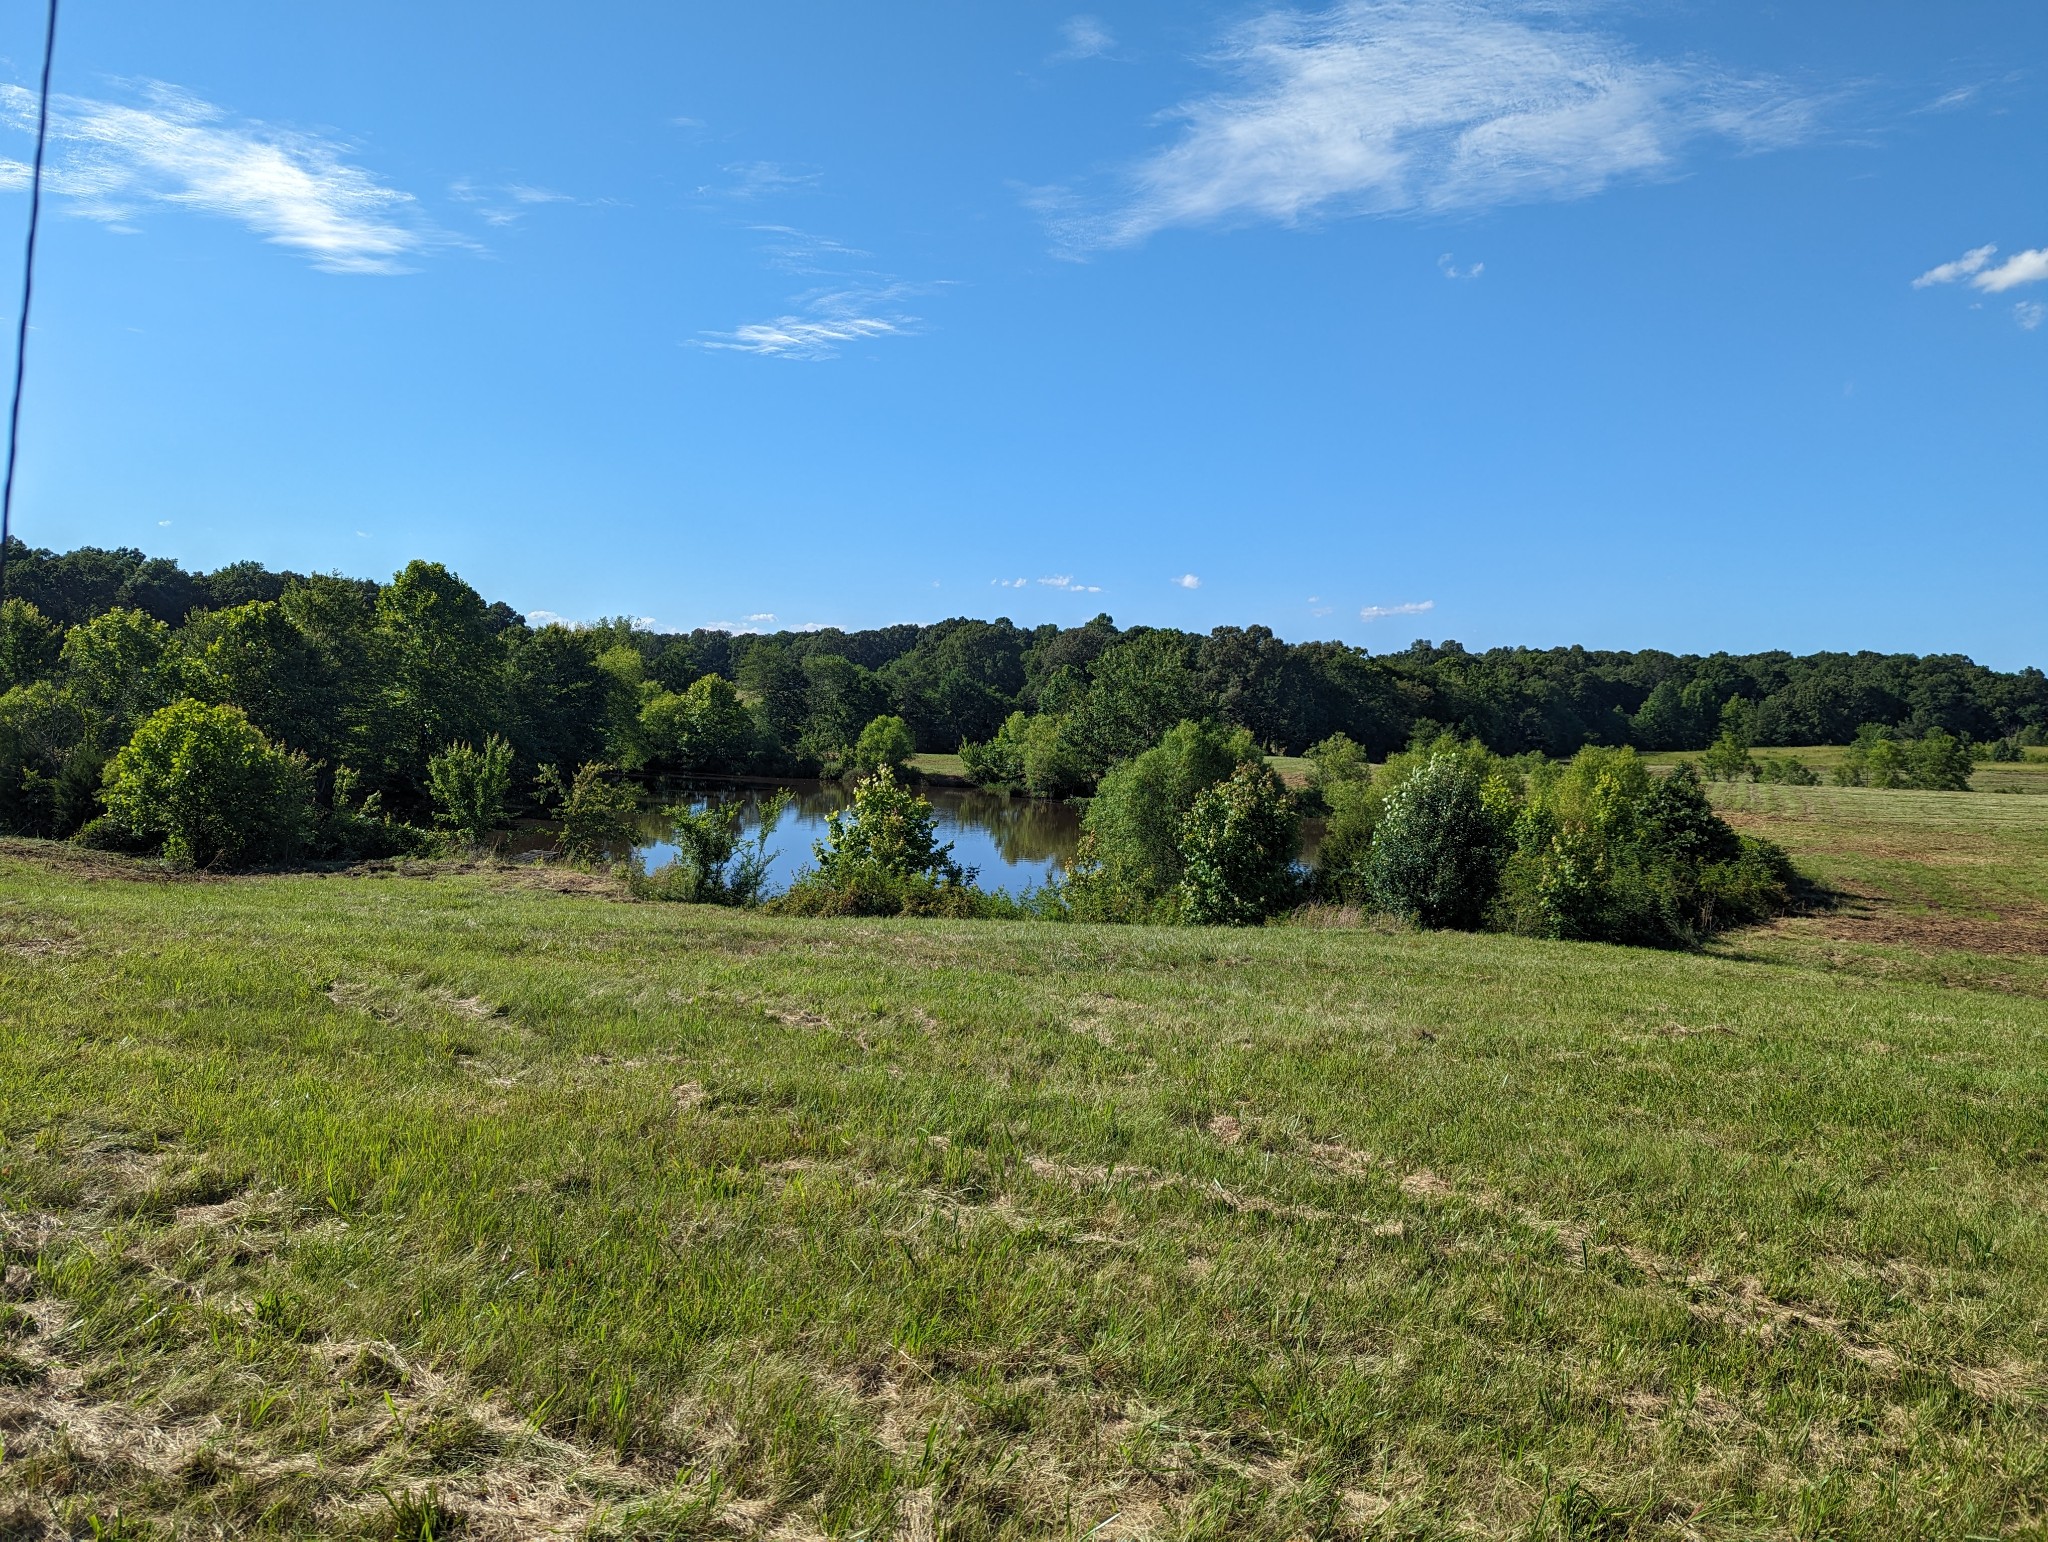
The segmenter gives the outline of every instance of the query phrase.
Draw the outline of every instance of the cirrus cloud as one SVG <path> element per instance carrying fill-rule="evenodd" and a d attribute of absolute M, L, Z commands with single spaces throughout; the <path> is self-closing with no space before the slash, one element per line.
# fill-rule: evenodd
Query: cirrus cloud
<path fill-rule="evenodd" d="M 1362 621 L 1371 622 L 1383 619 L 1427 613 L 1435 608 L 1433 599 L 1385 606 L 1368 606 L 1361 609 L 1359 616 Z"/>
<path fill-rule="evenodd" d="M 384 274 L 407 271 L 406 258 L 434 245 L 461 244 L 423 221 L 413 198 L 345 160 L 346 147 L 319 136 L 238 118 L 180 88 L 153 80 L 133 83 L 134 103 L 65 96 L 53 98 L 46 187 L 79 215 L 119 226 L 154 211 L 185 210 L 233 220 L 333 273 Z M 0 115 L 17 129 L 32 130 L 37 99 L 19 86 L 0 86 Z M 28 167 L 12 159 L 0 163 L 0 182 L 17 185 L 27 180 Z"/>
<path fill-rule="evenodd" d="M 1693 142 L 1713 137 L 1748 151 L 1787 145 L 1810 133 L 1815 106 L 1777 81 L 1735 76 L 1696 61 L 1669 62 L 1639 57 L 1623 41 L 1581 23 L 1576 7 L 1521 0 L 1352 0 L 1317 13 L 1275 9 L 1230 31 L 1210 62 L 1233 80 L 1225 92 L 1184 103 L 1166 116 L 1182 125 L 1177 139 L 1133 168 L 1119 207 L 1108 213 L 1075 213 L 1076 199 L 1065 189 L 1038 189 L 1031 196 L 1069 247 L 1129 246 L 1169 227 L 1268 221 L 1294 225 L 1324 215 L 1451 211 L 1591 195 L 1619 181 L 1671 174 Z"/>

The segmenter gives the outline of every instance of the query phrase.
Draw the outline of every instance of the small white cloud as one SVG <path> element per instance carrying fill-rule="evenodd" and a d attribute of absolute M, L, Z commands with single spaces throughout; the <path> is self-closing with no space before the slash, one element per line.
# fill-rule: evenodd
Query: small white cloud
<path fill-rule="evenodd" d="M 1070 593 L 1102 593 L 1101 586 L 1077 583 L 1071 575 L 1052 575 L 1038 578 L 1037 584 Z"/>
<path fill-rule="evenodd" d="M 667 119 L 669 126 L 688 129 L 700 129 L 706 127 L 705 121 L 695 117 L 678 115 Z"/>
<path fill-rule="evenodd" d="M 580 624 L 548 609 L 535 609 L 525 613 L 524 618 L 529 624 L 537 628 L 555 625 L 573 628 Z"/>
<path fill-rule="evenodd" d="M 1434 609 L 1434 600 L 1419 601 L 1386 606 L 1366 606 L 1360 612 L 1360 619 L 1367 622 L 1396 617 L 1423 614 Z"/>
<path fill-rule="evenodd" d="M 777 619 L 775 613 L 768 612 L 752 613 L 745 617 L 746 622 L 752 625 L 764 625 L 773 624 Z"/>
<path fill-rule="evenodd" d="M 1103 56 L 1115 47 L 1116 38 L 1100 19 L 1091 15 L 1076 15 L 1066 20 L 1060 28 L 1064 46 L 1050 57 L 1052 62 L 1074 62 Z"/>
<path fill-rule="evenodd" d="M 1973 286 L 1984 292 L 1999 293 L 2026 284 L 2048 280 L 2048 246 L 2017 253 L 1998 266 L 1979 273 L 1972 280 Z"/>
<path fill-rule="evenodd" d="M 159 527 L 166 528 L 172 526 L 172 521 L 167 519 L 157 521 Z"/>
<path fill-rule="evenodd" d="M 357 530 L 354 533 L 357 538 L 365 539 L 369 538 L 368 532 Z"/>
<path fill-rule="evenodd" d="M 1988 244 L 1969 251 L 1955 260 L 1937 265 L 1913 280 L 1913 288 L 1923 288 L 1952 282 L 1979 272 L 1997 251 L 1997 246 Z"/>
<path fill-rule="evenodd" d="M 709 333 L 695 345 L 707 349 L 744 352 L 765 356 L 812 360 L 832 358 L 847 343 L 900 334 L 907 329 L 900 321 L 879 317 L 848 316 L 829 320 L 809 320 L 796 316 L 781 316 L 772 321 L 745 325 L 725 334 Z"/>
<path fill-rule="evenodd" d="M 1193 590 L 1201 587 L 1201 580 L 1198 576 L 1191 573 L 1184 573 L 1171 581 L 1182 589 Z"/>
<path fill-rule="evenodd" d="M 995 579 L 991 581 L 994 586 L 1006 588 L 1019 589 L 1025 588 L 1028 581 L 1024 578 L 1020 577 L 1013 579 Z"/>
<path fill-rule="evenodd" d="M 2040 302 L 2024 301 L 2015 305 L 2015 319 L 2022 328 L 2030 331 L 2038 329 L 2048 317 L 2048 306 Z"/>
<path fill-rule="evenodd" d="M 1476 279 L 1483 274 L 1485 265 L 1482 261 L 1460 268 L 1453 262 L 1453 254 L 1446 252 L 1438 260 L 1438 266 L 1447 278 L 1453 280 L 1463 280 Z"/>

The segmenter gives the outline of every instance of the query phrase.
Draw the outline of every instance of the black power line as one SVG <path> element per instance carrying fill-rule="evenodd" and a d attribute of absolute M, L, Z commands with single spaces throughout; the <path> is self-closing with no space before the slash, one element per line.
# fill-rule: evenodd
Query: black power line
<path fill-rule="evenodd" d="M 4 598 L 25 358 L 39 214 L 58 0 L 49 0 L 31 188 L 31 196 L 8 438 L 4 485 L 0 485 L 0 596 Z"/>

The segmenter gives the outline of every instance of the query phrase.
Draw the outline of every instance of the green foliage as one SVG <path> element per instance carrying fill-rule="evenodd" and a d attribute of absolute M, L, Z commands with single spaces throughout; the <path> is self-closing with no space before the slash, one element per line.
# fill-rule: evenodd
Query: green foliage
<path fill-rule="evenodd" d="M 551 819 L 558 824 L 557 853 L 570 862 L 591 862 L 621 857 L 635 844 L 638 832 L 638 802 L 631 788 L 617 780 L 617 767 L 608 763 L 587 762 L 566 778 L 558 766 L 544 766 L 536 777 L 537 788 Z"/>
<path fill-rule="evenodd" d="M 794 798 L 784 789 L 761 806 L 758 825 L 752 838 L 741 838 L 745 808 L 740 802 L 710 803 L 700 810 L 685 805 L 669 808 L 670 837 L 678 849 L 677 857 L 652 873 L 636 871 L 629 875 L 629 886 L 638 897 L 678 902 L 749 906 L 758 902 L 771 865 L 767 843 Z"/>
<path fill-rule="evenodd" d="M 1713 811 L 1695 768 L 1685 763 L 1661 780 L 1651 776 L 1632 750 L 1585 749 L 1563 767 L 1547 767 L 1532 778 L 1514 826 L 1514 850 L 1504 869 L 1494 922 L 1505 929 L 1546 936 L 1667 947 L 1689 947 L 1718 927 L 1780 913 L 1789 902 L 1790 871 L 1781 853 L 1761 842 L 1746 842 Z"/>
<path fill-rule="evenodd" d="M 512 750 L 508 742 L 495 734 L 487 737 L 480 749 L 463 743 L 452 744 L 428 761 L 428 780 L 435 807 L 435 822 L 469 847 L 483 847 L 506 820 L 506 800 L 511 786 Z"/>
<path fill-rule="evenodd" d="M 1366 750 L 1348 735 L 1340 732 L 1327 737 L 1309 748 L 1305 756 L 1312 764 L 1311 788 L 1326 801 L 1337 788 L 1354 785 L 1363 786 L 1372 781 L 1372 771 Z"/>
<path fill-rule="evenodd" d="M 1079 918 L 1114 920 L 1170 919 L 1176 910 L 1184 864 L 1180 840 L 1184 823 L 1202 792 L 1231 775 L 1237 766 L 1258 756 L 1248 731 L 1185 720 L 1166 732 L 1155 746 L 1114 767 L 1102 780 L 1083 817 L 1083 838 L 1065 893 Z"/>
<path fill-rule="evenodd" d="M 1483 755 L 1440 743 L 1396 782 L 1391 776 L 1364 871 L 1364 892 L 1377 907 L 1428 928 L 1472 929 L 1479 925 L 1492 898 L 1506 844 L 1514 794 L 1502 774 L 1488 769 Z"/>
<path fill-rule="evenodd" d="M 940 844 L 936 837 L 936 815 L 930 803 L 899 783 L 886 765 L 856 784 L 852 806 L 828 816 L 826 838 L 812 846 L 817 867 L 801 876 L 770 908 L 789 915 L 985 915 L 991 898 L 974 889 L 972 870 L 964 870 L 951 858 L 952 843 Z"/>
<path fill-rule="evenodd" d="M 69 630 L 60 651 L 64 689 L 82 716 L 86 744 L 104 754 L 128 739 L 143 719 L 182 694 L 183 669 L 170 627 L 139 610 L 111 610 Z"/>
<path fill-rule="evenodd" d="M 274 741 L 312 755 L 329 756 L 340 748 L 338 696 L 332 674 L 318 646 L 292 622 L 282 603 L 261 601 L 194 618 L 183 642 L 192 656 L 188 672 L 189 689 L 198 700 L 240 706 L 258 728 Z"/>
<path fill-rule="evenodd" d="M 746 764 L 757 748 L 759 730 L 736 686 L 718 675 L 706 674 L 680 693 L 660 692 L 647 701 L 640 714 L 641 738 L 654 762 L 681 771 L 733 770 Z"/>
<path fill-rule="evenodd" d="M 1240 764 L 1228 780 L 1203 790 L 1182 823 L 1179 843 L 1182 860 L 1181 913 L 1184 920 L 1197 925 L 1255 925 L 1289 907 L 1299 898 L 1302 886 L 1292 869 L 1299 842 L 1299 815 L 1293 799 L 1275 772 L 1261 760 Z"/>
<path fill-rule="evenodd" d="M 375 705 L 373 738 L 387 775 L 423 787 L 428 757 L 451 741 L 479 742 L 489 735 L 502 704 L 505 654 L 480 595 L 441 564 L 414 560 L 381 591 L 376 600 L 376 654 L 383 676 Z"/>
<path fill-rule="evenodd" d="M 1836 785 L 1896 789 L 1967 791 L 1974 768 L 1974 757 L 1968 743 L 1936 727 L 1918 738 L 1899 738 L 1895 731 L 1878 724 L 1865 724 L 1833 773 Z"/>
<path fill-rule="evenodd" d="M 1982 758 L 1993 763 L 2021 763 L 2026 760 L 2025 749 L 2021 740 L 2017 735 L 2011 735 L 1992 741 L 1983 747 Z"/>
<path fill-rule="evenodd" d="M 851 768 L 862 773 L 872 773 L 886 769 L 896 776 L 902 775 L 905 764 L 917 750 L 908 725 L 900 716 L 882 714 L 869 722 L 860 734 L 851 756 Z"/>
<path fill-rule="evenodd" d="M 0 600 L 0 694 L 44 677 L 55 667 L 63 641 L 63 627 L 46 617 L 33 605 L 22 599 Z"/>
<path fill-rule="evenodd" d="M 1089 782 L 1085 754 L 1073 734 L 1074 719 L 1067 714 L 1050 712 L 1031 714 L 1013 711 L 993 738 L 984 744 L 962 743 L 960 753 L 969 776 L 982 785 L 1020 787 L 1037 797 L 1066 797 L 1084 790 Z"/>
<path fill-rule="evenodd" d="M 275 748 L 238 708 L 182 699 L 152 714 L 106 766 L 102 796 L 110 825 L 161 849 L 168 860 L 185 865 L 229 867 L 288 859 L 301 851 L 314 817 L 305 760 Z"/>
<path fill-rule="evenodd" d="M 1700 767 L 1710 779 L 1722 781 L 1756 780 L 1760 770 L 1750 755 L 1747 741 L 1734 730 L 1724 730 L 1703 755 Z"/>
<path fill-rule="evenodd" d="M 1817 772 L 1796 757 L 1769 755 L 1757 762 L 1757 780 L 1764 783 L 1800 786 L 1819 786 L 1820 778 Z"/>

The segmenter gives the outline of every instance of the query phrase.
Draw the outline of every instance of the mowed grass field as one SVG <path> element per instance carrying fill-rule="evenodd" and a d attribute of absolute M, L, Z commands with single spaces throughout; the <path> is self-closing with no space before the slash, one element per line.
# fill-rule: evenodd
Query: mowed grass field
<path fill-rule="evenodd" d="M 2048 994 L 2036 921 L 2048 907 L 2048 798 L 1741 787 L 1721 791 L 1732 818 L 1781 840 L 1846 902 L 1685 956 L 1507 938 L 1298 926 L 1236 932 L 1012 924 L 826 923 L 611 900 L 602 881 L 502 869 L 182 881 L 32 843 L 0 844 L 0 1183 L 9 1303 L 0 1313 L 0 1536 L 740 1537 L 1952 1538 L 2048 1535 Z"/>

